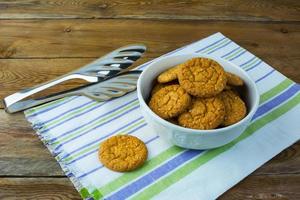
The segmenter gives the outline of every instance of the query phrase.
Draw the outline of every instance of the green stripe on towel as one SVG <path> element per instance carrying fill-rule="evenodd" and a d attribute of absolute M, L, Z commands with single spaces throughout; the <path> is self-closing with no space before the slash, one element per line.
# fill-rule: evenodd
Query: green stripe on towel
<path fill-rule="evenodd" d="M 227 42 L 231 42 L 230 41 L 227 37 L 226 39 L 221 42 L 221 43 L 214 45 L 211 47 L 201 52 L 202 53 L 206 53 L 212 50 L 214 50 Z"/>
<path fill-rule="evenodd" d="M 238 54 L 239 53 L 243 51 L 243 48 L 240 48 L 240 49 L 231 55 L 229 55 L 226 57 L 224 58 L 228 60 L 232 58 Z"/>
<path fill-rule="evenodd" d="M 255 59 L 246 65 L 242 67 L 245 71 L 246 70 L 256 63 L 260 62 L 259 61 L 259 58 L 256 57 Z"/>
<path fill-rule="evenodd" d="M 77 109 L 72 112 L 68 113 L 67 115 L 63 115 L 60 117 L 54 120 L 49 122 L 44 125 L 45 129 L 46 129 L 53 125 L 57 124 L 66 119 L 71 118 L 75 115 L 80 113 L 94 106 L 100 105 L 99 104 L 99 102 L 95 102 L 97 101 L 94 102 L 90 104 L 80 108 L 81 109 Z"/>
<path fill-rule="evenodd" d="M 25 111 L 25 114 L 28 115 L 32 114 L 34 112 L 40 111 L 42 109 L 49 106 L 60 103 L 61 102 L 68 99 L 69 98 L 71 97 L 67 97 L 65 98 L 59 99 L 45 104 L 29 109 Z"/>
<path fill-rule="evenodd" d="M 117 179 L 116 179 L 102 187 L 98 189 L 102 194 L 104 196 L 116 190 L 122 186 L 144 174 L 153 169 L 167 160 L 176 155 L 186 150 L 176 146 L 173 146 L 171 147 L 145 163 L 143 167 L 138 170 L 126 173 Z"/>
<path fill-rule="evenodd" d="M 135 106 L 139 105 L 138 100 L 134 101 L 130 104 L 123 108 L 114 112 L 111 114 L 92 123 L 85 127 L 79 129 L 79 130 L 72 134 L 68 135 L 57 141 L 53 144 L 59 144 L 73 138 L 77 135 L 78 135 L 83 132 L 87 130 L 91 129 L 110 119 L 111 119 L 117 115 L 127 111 Z"/>
<path fill-rule="evenodd" d="M 277 93 L 282 91 L 289 87 L 291 84 L 292 86 L 293 81 L 290 80 L 290 79 L 286 79 L 280 83 L 276 86 L 270 90 L 266 92 L 260 96 L 260 104 L 261 104 L 266 101 L 268 100 L 277 94 Z"/>

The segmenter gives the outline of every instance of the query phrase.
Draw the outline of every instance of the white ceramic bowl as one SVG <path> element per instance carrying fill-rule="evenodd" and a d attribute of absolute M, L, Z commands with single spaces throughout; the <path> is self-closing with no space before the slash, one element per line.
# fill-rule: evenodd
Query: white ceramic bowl
<path fill-rule="evenodd" d="M 170 56 L 164 58 L 149 65 L 142 73 L 137 84 L 137 93 L 141 111 L 147 122 L 156 132 L 159 136 L 178 146 L 191 149 L 208 149 L 222 146 L 230 142 L 239 136 L 246 128 L 258 107 L 259 101 L 259 95 L 254 81 L 249 77 L 245 71 L 238 66 L 232 63 L 220 58 L 202 54 L 185 54 L 187 55 Z M 161 118 L 152 111 L 147 105 L 150 92 L 157 76 L 162 72 L 171 67 L 184 62 L 195 57 L 204 57 L 213 59 L 223 66 L 226 71 L 236 74 L 244 80 L 245 84 L 243 91 L 243 98 L 246 102 L 247 108 L 247 116 L 239 122 L 227 127 L 210 130 L 199 130 L 182 127 L 171 123 Z"/>

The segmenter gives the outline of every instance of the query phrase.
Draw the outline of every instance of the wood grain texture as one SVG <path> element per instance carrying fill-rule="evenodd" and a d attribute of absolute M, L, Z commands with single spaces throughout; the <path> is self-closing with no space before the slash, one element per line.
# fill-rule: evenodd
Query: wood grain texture
<path fill-rule="evenodd" d="M 62 58 L 58 59 L 0 59 L 0 100 L 7 96 L 23 89 L 28 88 L 55 78 L 83 66 L 83 65 L 87 64 L 96 58 Z M 78 80 L 70 80 L 50 88 L 38 93 L 30 98 L 39 97 L 62 91 L 76 87 L 87 83 L 86 81 L 77 79 Z M 133 68 L 153 58 L 146 57 L 140 59 L 135 63 L 131 67 Z M 2 102 L 0 102 L 0 108 L 3 108 Z"/>
<path fill-rule="evenodd" d="M 252 200 L 256 199 L 263 200 L 298 200 L 300 197 L 300 175 L 259 175 L 254 175 L 246 178 L 219 198 L 223 200 L 240 200 L 238 199 Z M 81 199 L 78 193 L 71 184 L 68 178 L 0 178 L 0 199 L 72 199 Z"/>
<path fill-rule="evenodd" d="M 33 19 L 40 18 L 124 18 L 155 19 L 182 19 L 205 20 L 217 20 L 270 21 L 299 21 L 299 13 L 300 3 L 296 0 L 287 0 L 283 2 L 279 0 L 268 1 L 254 0 L 243 0 L 245 1 L 233 0 L 226 1 L 218 0 L 194 1 L 188 0 L 177 1 L 167 0 L 120 0 L 116 1 L 96 0 L 50 0 L 46 1 L 38 0 L 29 0 L 17 1 L 14 0 L 10 1 L 0 1 L 0 19 L 27 18 Z"/>
<path fill-rule="evenodd" d="M 143 20 L 105 20 L 70 19 L 66 20 L 0 20 L 0 58 L 51 58 L 98 57 L 114 49 L 127 44 L 134 43 L 145 43 L 148 47 L 147 56 L 154 57 L 170 51 L 174 49 L 198 40 L 211 34 L 217 32 L 221 32 L 238 43 L 242 46 L 247 48 L 251 51 L 265 58 L 270 56 L 277 57 L 288 60 L 299 60 L 299 51 L 296 51 L 300 44 L 300 24 L 265 23 L 223 22 L 207 22 L 177 20 L 167 21 Z"/>
<path fill-rule="evenodd" d="M 11 94 L 26 88 L 32 87 L 36 85 L 58 77 L 59 76 L 67 73 L 88 63 L 92 60 L 90 59 L 26 59 L 11 59 L 7 60 L 3 59 L 0 59 L 0 88 L 1 86 L 0 97 L 1 99 Z M 34 96 L 50 95 L 49 94 L 72 88 L 81 84 L 86 83 L 85 81 L 73 80 L 58 85 L 50 88 Z M 14 90 L 15 86 L 19 87 Z"/>
<path fill-rule="evenodd" d="M 71 182 L 70 182 L 68 178 L 0 178 L 0 199 L 11 200 L 19 199 L 26 200 L 33 200 L 31 199 L 40 200 L 77 200 L 81 199 L 79 193 L 75 189 Z"/>
<path fill-rule="evenodd" d="M 242 181 L 236 186 L 227 191 L 224 195 L 223 195 L 218 199 L 225 200 L 238 200 L 236 199 L 251 200 L 255 199 L 258 200 L 296 200 L 300 199 L 300 174 L 294 175 L 272 175 L 268 176 L 264 175 L 260 175 L 256 176 L 255 174 L 248 177 Z"/>
<path fill-rule="evenodd" d="M 0 176 L 53 176 L 64 175 L 59 165 L 42 143 L 36 134 L 35 134 L 30 125 L 25 119 L 23 113 L 19 113 L 11 115 L 5 113 L 4 110 L 0 110 L 0 153 Z"/>

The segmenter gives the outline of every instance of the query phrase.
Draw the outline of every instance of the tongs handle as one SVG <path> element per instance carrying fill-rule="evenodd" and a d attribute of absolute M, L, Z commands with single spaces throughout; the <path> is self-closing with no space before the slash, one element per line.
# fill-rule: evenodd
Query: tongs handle
<path fill-rule="evenodd" d="M 131 91 L 135 90 L 137 81 L 141 71 L 137 70 L 133 70 L 131 71 L 125 72 L 121 74 L 114 77 L 108 78 L 107 80 L 89 84 L 76 88 L 65 91 L 51 95 L 36 99 L 32 99 L 23 101 L 19 101 L 15 103 L 8 107 L 6 105 L 6 111 L 9 113 L 13 113 L 27 109 L 36 106 L 58 99 L 63 98 L 68 96 L 81 95 L 86 96 L 98 101 L 105 101 L 117 97 L 121 96 Z"/>
<path fill-rule="evenodd" d="M 89 82 L 95 82 L 99 79 L 96 77 L 89 76 L 78 74 L 66 74 L 55 79 L 41 84 L 34 87 L 29 88 L 13 94 L 8 96 L 4 98 L 4 103 L 6 108 L 10 107 L 11 106 L 17 102 L 26 98 L 30 96 L 46 89 L 63 82 L 69 80 L 78 78 L 83 79 Z"/>
<path fill-rule="evenodd" d="M 57 94 L 49 97 L 45 97 L 38 99 L 31 99 L 17 102 L 8 107 L 7 106 L 5 107 L 6 111 L 6 112 L 11 113 L 19 112 L 20 111 L 36 106 L 49 102 L 55 100 L 69 96 L 76 95 L 74 92 L 74 94 L 70 92 L 71 93 L 67 93 Z"/>

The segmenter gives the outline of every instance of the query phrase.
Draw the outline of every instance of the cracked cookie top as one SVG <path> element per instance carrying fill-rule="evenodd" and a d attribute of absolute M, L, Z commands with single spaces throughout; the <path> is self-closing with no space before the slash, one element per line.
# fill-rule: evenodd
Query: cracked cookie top
<path fill-rule="evenodd" d="M 99 159 L 103 165 L 112 170 L 120 172 L 130 171 L 139 167 L 146 161 L 148 153 L 146 146 L 141 140 L 134 136 L 126 135 L 118 135 L 110 138 L 101 143 L 99 151 Z"/>
<path fill-rule="evenodd" d="M 196 98 L 192 100 L 192 103 L 188 110 L 180 115 L 179 114 L 178 120 L 179 124 L 184 127 L 196 129 L 203 129 L 201 130 L 209 129 L 213 129 L 217 127 L 223 122 L 225 114 L 225 107 L 222 101 L 219 97 L 212 97 L 210 98 Z"/>
<path fill-rule="evenodd" d="M 193 58 L 184 63 L 180 65 L 177 73 L 179 82 L 182 87 L 190 94 L 194 96 L 201 97 L 211 97 L 218 94 L 223 90 L 226 85 L 226 81 L 227 81 L 224 69 L 215 61 L 211 59 L 205 58 Z"/>
<path fill-rule="evenodd" d="M 176 67 L 172 67 L 162 73 L 157 77 L 157 81 L 160 83 L 166 83 L 177 79 L 177 76 L 178 66 L 174 66 Z"/>
<path fill-rule="evenodd" d="M 247 111 L 245 103 L 242 100 L 237 93 L 231 90 L 226 90 L 228 91 L 223 91 L 220 95 L 221 98 L 224 103 L 225 107 L 226 114 L 223 122 L 222 125 L 226 126 L 231 125 L 239 121 L 245 117 Z"/>
<path fill-rule="evenodd" d="M 191 101 L 191 98 L 187 92 L 182 88 L 178 85 L 169 85 L 160 89 L 152 95 L 151 100 L 150 98 L 149 106 L 156 114 L 165 119 L 169 119 L 177 116 L 186 110 L 189 105 Z"/>

